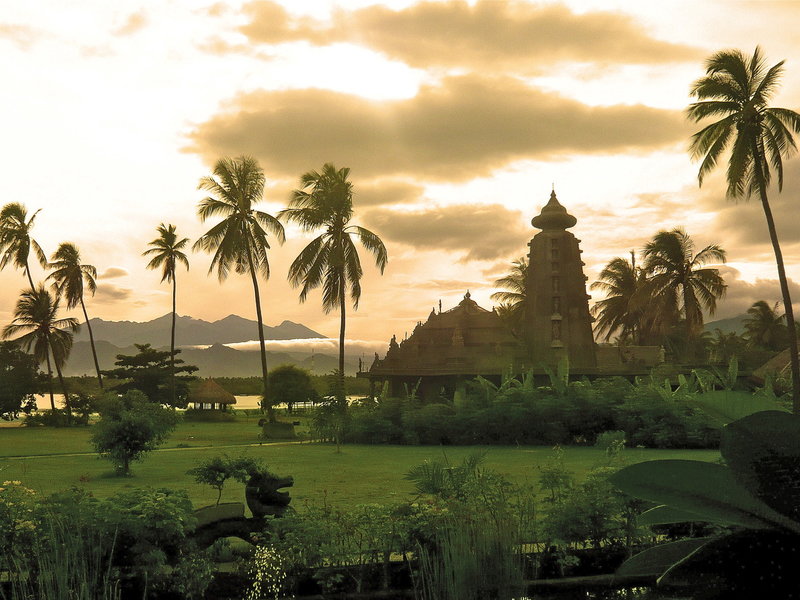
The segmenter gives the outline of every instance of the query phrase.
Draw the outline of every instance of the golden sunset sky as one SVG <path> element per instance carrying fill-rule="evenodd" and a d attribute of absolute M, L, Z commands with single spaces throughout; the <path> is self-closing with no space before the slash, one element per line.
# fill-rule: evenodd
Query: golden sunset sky
<path fill-rule="evenodd" d="M 504 274 L 535 232 L 530 223 L 555 187 L 560 200 L 576 218 L 590 284 L 607 261 L 641 246 L 659 230 L 683 226 L 700 247 L 719 242 L 729 253 L 724 271 L 730 289 L 716 317 L 742 314 L 756 299 L 779 300 L 776 269 L 759 203 L 735 204 L 725 200 L 722 169 L 698 188 L 696 170 L 686 151 L 689 135 L 700 127 L 684 120 L 690 84 L 703 74 L 704 59 L 719 49 L 739 48 L 749 54 L 760 44 L 771 64 L 786 58 L 786 75 L 773 105 L 800 110 L 800 2 L 674 1 L 478 2 L 265 1 L 234 2 L 107 0 L 0 2 L 0 204 L 17 201 L 39 212 L 33 236 L 50 255 L 61 241 L 73 241 L 100 274 L 98 294 L 87 302 L 90 315 L 110 320 L 148 320 L 170 312 L 170 290 L 140 255 L 163 221 L 193 240 L 209 228 L 197 219 L 198 183 L 220 156 L 255 155 L 269 180 L 263 209 L 274 214 L 284 207 L 301 174 L 329 162 L 350 167 L 355 190 L 355 221 L 381 235 L 391 257 L 384 276 L 366 262 L 360 309 L 349 316 L 347 338 L 385 343 L 394 332 L 401 338 L 441 300 L 447 310 L 469 290 L 480 305 L 490 308 L 494 280 Z M 209 255 L 191 254 L 191 271 L 178 273 L 178 313 L 210 321 L 233 313 L 254 319 L 251 283 L 248 277 L 233 276 L 221 284 L 208 272 Z M 291 319 L 333 337 L 339 328 L 337 314 L 324 315 L 318 292 L 301 305 L 286 279 L 288 265 L 310 238 L 289 227 L 285 246 L 272 245 L 272 278 L 262 287 L 267 325 Z M 788 161 L 784 192 L 770 192 L 790 278 L 800 278 L 800 160 Z M 0 274 L 0 324 L 8 323 L 25 276 L 9 267 Z"/>

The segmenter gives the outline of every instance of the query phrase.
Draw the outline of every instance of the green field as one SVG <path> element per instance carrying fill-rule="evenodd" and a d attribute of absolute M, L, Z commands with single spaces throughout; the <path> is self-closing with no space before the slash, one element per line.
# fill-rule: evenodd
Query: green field
<path fill-rule="evenodd" d="M 93 454 L 89 442 L 90 428 L 67 429 L 11 427 L 0 428 L 0 480 L 17 480 L 45 494 L 79 485 L 101 498 L 134 487 L 166 487 L 187 489 L 196 507 L 214 502 L 217 494 L 209 487 L 195 484 L 185 472 L 205 457 L 223 453 L 234 455 L 244 454 L 263 460 L 274 473 L 294 476 L 295 484 L 291 491 L 294 507 L 326 496 L 331 503 L 390 503 L 411 497 L 413 486 L 402 477 L 412 467 L 427 459 L 445 458 L 454 463 L 475 450 L 486 450 L 485 465 L 507 475 L 513 481 L 537 483 L 539 466 L 551 456 L 552 448 L 494 446 L 488 447 L 381 446 L 345 445 L 338 455 L 333 445 L 310 443 L 279 443 L 258 445 L 257 417 L 250 417 L 231 423 L 181 423 L 163 448 L 133 464 L 133 477 L 115 478 L 110 464 Z M 719 451 L 627 449 L 624 454 L 629 463 L 666 458 L 684 458 L 713 461 L 719 457 Z M 594 448 L 572 447 L 565 449 L 567 467 L 579 477 L 603 460 L 603 452 Z M 222 501 L 244 501 L 243 485 L 232 481 L 225 485 Z"/>

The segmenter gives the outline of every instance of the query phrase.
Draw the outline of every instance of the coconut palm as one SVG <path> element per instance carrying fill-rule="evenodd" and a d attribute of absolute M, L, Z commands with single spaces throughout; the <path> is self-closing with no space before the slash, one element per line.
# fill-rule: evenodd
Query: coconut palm
<path fill-rule="evenodd" d="M 27 276 L 32 291 L 35 287 L 30 271 L 29 261 L 31 250 L 39 263 L 43 268 L 47 263 L 46 256 L 37 242 L 31 238 L 31 231 L 39 209 L 28 219 L 27 210 L 22 203 L 7 203 L 0 211 L 0 269 L 5 268 L 10 262 L 14 267 L 23 269 Z"/>
<path fill-rule="evenodd" d="M 267 363 L 261 304 L 258 283 L 258 273 L 268 280 L 270 272 L 267 252 L 270 248 L 267 237 L 269 231 L 282 243 L 286 240 L 283 225 L 274 217 L 264 212 L 254 209 L 253 205 L 262 199 L 265 180 L 263 172 L 254 157 L 241 156 L 234 158 L 222 158 L 215 164 L 213 176 L 201 178 L 198 188 L 208 191 L 211 195 L 201 201 L 197 212 L 204 223 L 208 218 L 219 216 L 224 219 L 215 225 L 195 242 L 193 248 L 214 253 L 208 273 L 216 270 L 220 281 L 225 280 L 232 269 L 239 274 L 251 274 L 258 325 L 263 384 L 264 388 L 262 407 L 266 407 L 270 420 L 274 420 L 274 412 L 269 399 Z"/>
<path fill-rule="evenodd" d="M 599 280 L 591 284 L 590 289 L 604 292 L 605 297 L 594 305 L 593 310 L 597 318 L 596 330 L 599 335 L 605 334 L 605 339 L 609 340 L 614 334 L 618 334 L 621 340 L 633 340 L 640 344 L 642 316 L 641 303 L 637 302 L 642 290 L 643 272 L 635 265 L 635 254 L 632 250 L 630 261 L 620 257 L 613 258 L 599 274 Z"/>
<path fill-rule="evenodd" d="M 724 262 L 726 258 L 726 251 L 716 244 L 707 246 L 695 254 L 693 241 L 682 229 L 678 228 L 669 231 L 660 231 L 646 245 L 643 251 L 645 261 L 644 268 L 649 275 L 648 284 L 651 296 L 663 303 L 663 307 L 682 316 L 685 322 L 687 340 L 699 336 L 703 327 L 703 311 L 705 310 L 711 315 L 715 314 L 717 300 L 724 296 L 727 287 L 717 268 L 703 268 L 706 263 Z"/>
<path fill-rule="evenodd" d="M 8 339 L 20 333 L 23 333 L 13 341 L 28 351 L 33 347 L 33 354 L 40 364 L 46 364 L 47 368 L 51 407 L 55 411 L 55 403 L 53 398 L 51 355 L 65 399 L 68 421 L 71 421 L 71 407 L 69 395 L 62 374 L 62 370 L 71 349 L 73 340 L 72 332 L 78 331 L 79 325 L 75 318 L 57 318 L 60 300 L 52 294 L 41 284 L 37 289 L 25 290 L 16 304 L 13 321 L 2 330 L 2 339 Z"/>
<path fill-rule="evenodd" d="M 793 135 L 800 131 L 800 114 L 789 109 L 769 107 L 768 102 L 776 91 L 783 72 L 783 60 L 768 68 L 760 50 L 757 46 L 752 56 L 748 57 L 738 50 L 726 50 L 715 53 L 706 61 L 706 75 L 695 81 L 690 91 L 698 100 L 687 108 L 687 117 L 696 122 L 709 118 L 719 118 L 692 136 L 690 148 L 692 157 L 702 159 L 698 175 L 700 186 L 706 174 L 712 171 L 728 148 L 730 152 L 726 176 L 728 197 L 735 198 L 758 196 L 761 202 L 775 256 L 787 324 L 794 323 L 792 304 L 781 250 L 767 192 L 774 172 L 777 177 L 777 187 L 780 192 L 783 184 L 783 159 L 797 151 Z M 800 415 L 800 366 L 797 337 L 790 334 L 789 339 L 792 379 L 793 412 Z"/>
<path fill-rule="evenodd" d="M 495 281 L 495 286 L 506 289 L 493 293 L 490 298 L 500 303 L 498 314 L 505 319 L 514 333 L 521 338 L 524 334 L 523 330 L 527 305 L 527 287 L 529 266 L 527 258 L 523 256 L 512 262 L 511 271 L 503 277 Z"/>
<path fill-rule="evenodd" d="M 788 340 L 788 331 L 784 322 L 784 315 L 778 312 L 779 302 L 771 306 L 765 301 L 761 300 L 756 302 L 747 310 L 746 317 L 743 322 L 747 343 L 751 346 L 759 347 L 778 352 L 786 347 Z"/>
<path fill-rule="evenodd" d="M 88 290 L 91 295 L 95 295 L 97 271 L 93 265 L 82 265 L 78 248 L 72 243 L 64 242 L 58 248 L 51 258 L 48 268 L 53 269 L 48 278 L 53 280 L 53 288 L 57 295 L 65 300 L 67 309 L 71 309 L 80 304 L 88 330 L 95 367 L 100 388 L 104 388 L 98 361 L 93 333 L 84 301 L 84 289 Z"/>
<path fill-rule="evenodd" d="M 178 263 L 182 263 L 188 271 L 189 265 L 187 257 L 183 250 L 188 242 L 188 238 L 178 239 L 175 226 L 171 224 L 165 226 L 162 222 L 156 229 L 160 236 L 148 244 L 152 247 L 143 252 L 143 256 L 154 255 L 147 265 L 148 270 L 162 268 L 162 275 L 161 282 L 172 283 L 172 311 L 170 357 L 172 406 L 175 406 L 175 373 L 174 368 L 175 346 L 176 316 L 176 268 Z"/>
<path fill-rule="evenodd" d="M 381 239 L 374 233 L 362 227 L 349 224 L 353 214 L 353 185 L 348 179 L 350 168 L 337 169 L 332 163 L 326 163 L 320 172 L 310 171 L 301 176 L 300 188 L 293 192 L 289 207 L 279 213 L 278 217 L 296 223 L 307 233 L 324 227 L 323 232 L 306 246 L 291 264 L 289 271 L 289 281 L 293 287 L 302 286 L 299 297 L 301 302 L 305 301 L 309 292 L 318 287 L 322 287 L 323 310 L 327 313 L 338 308 L 340 315 L 339 350 L 339 388 L 337 394 L 342 402 L 344 394 L 344 365 L 346 313 L 348 291 L 354 310 L 358 308 L 361 291 L 360 281 L 363 274 L 361 263 L 353 238 L 358 239 L 367 251 L 373 255 L 376 264 L 382 275 L 388 260 L 387 251 Z"/>

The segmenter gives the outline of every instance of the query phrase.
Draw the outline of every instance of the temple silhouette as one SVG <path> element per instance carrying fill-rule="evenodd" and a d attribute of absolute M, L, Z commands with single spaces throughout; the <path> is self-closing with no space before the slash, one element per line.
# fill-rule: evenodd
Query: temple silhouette
<path fill-rule="evenodd" d="M 411 335 L 400 342 L 393 335 L 386 356 L 381 360 L 377 354 L 369 370 L 358 375 L 370 378 L 372 385 L 389 382 L 389 396 L 403 396 L 407 389 L 417 389 L 417 396 L 427 400 L 443 396 L 458 398 L 463 392 L 466 381 L 479 375 L 498 384 L 503 376 L 530 373 L 546 380 L 548 370 L 554 369 L 567 358 L 571 377 L 594 377 L 620 375 L 630 377 L 648 372 L 651 367 L 663 361 L 663 352 L 659 346 L 616 346 L 595 343 L 587 291 L 579 240 L 568 230 L 578 222 L 559 202 L 554 189 L 548 201 L 530 223 L 539 230 L 528 244 L 527 300 L 520 326 L 513 331 L 494 309 L 488 311 L 472 300 L 468 291 L 457 306 L 445 311 L 433 309 L 425 322 L 418 322 Z"/>

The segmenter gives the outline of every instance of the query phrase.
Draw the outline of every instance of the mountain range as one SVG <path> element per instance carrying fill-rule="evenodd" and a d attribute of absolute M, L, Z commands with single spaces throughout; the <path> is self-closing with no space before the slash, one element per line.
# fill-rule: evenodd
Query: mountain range
<path fill-rule="evenodd" d="M 210 322 L 186 316 L 178 316 L 176 320 L 176 346 L 224 344 L 257 340 L 257 322 L 232 314 L 220 320 Z M 96 341 L 105 341 L 120 347 L 128 346 L 138 343 L 149 343 L 156 347 L 170 346 L 171 312 L 163 316 L 147 322 L 119 321 L 108 321 L 97 318 L 90 319 L 91 327 Z M 263 326 L 265 339 L 272 340 L 323 338 L 327 337 L 301 324 L 285 320 L 280 325 L 273 327 Z M 88 330 L 82 326 L 80 331 L 75 337 L 75 341 L 89 341 Z"/>
<path fill-rule="evenodd" d="M 210 322 L 185 316 L 178 316 L 176 322 L 176 346 L 209 346 L 205 348 L 182 348 L 179 357 L 200 369 L 195 374 L 201 377 L 247 377 L 260 375 L 260 353 L 256 351 L 241 351 L 222 345 L 257 340 L 257 322 L 234 315 L 230 315 L 221 320 Z M 168 349 L 170 344 L 171 313 L 147 322 L 111 321 L 95 318 L 90 320 L 101 370 L 113 369 L 117 354 L 133 355 L 137 352 L 134 344 L 149 344 L 157 348 Z M 327 374 L 338 367 L 338 356 L 307 352 L 267 351 L 267 358 L 270 368 L 283 364 L 290 364 L 302 367 L 316 374 Z M 83 325 L 76 337 L 64 374 L 69 376 L 94 374 L 94 366 L 87 328 Z M 327 337 L 303 325 L 286 320 L 275 327 L 264 326 L 265 340 L 313 339 Z M 345 372 L 352 375 L 357 369 L 357 357 L 345 357 Z"/>

